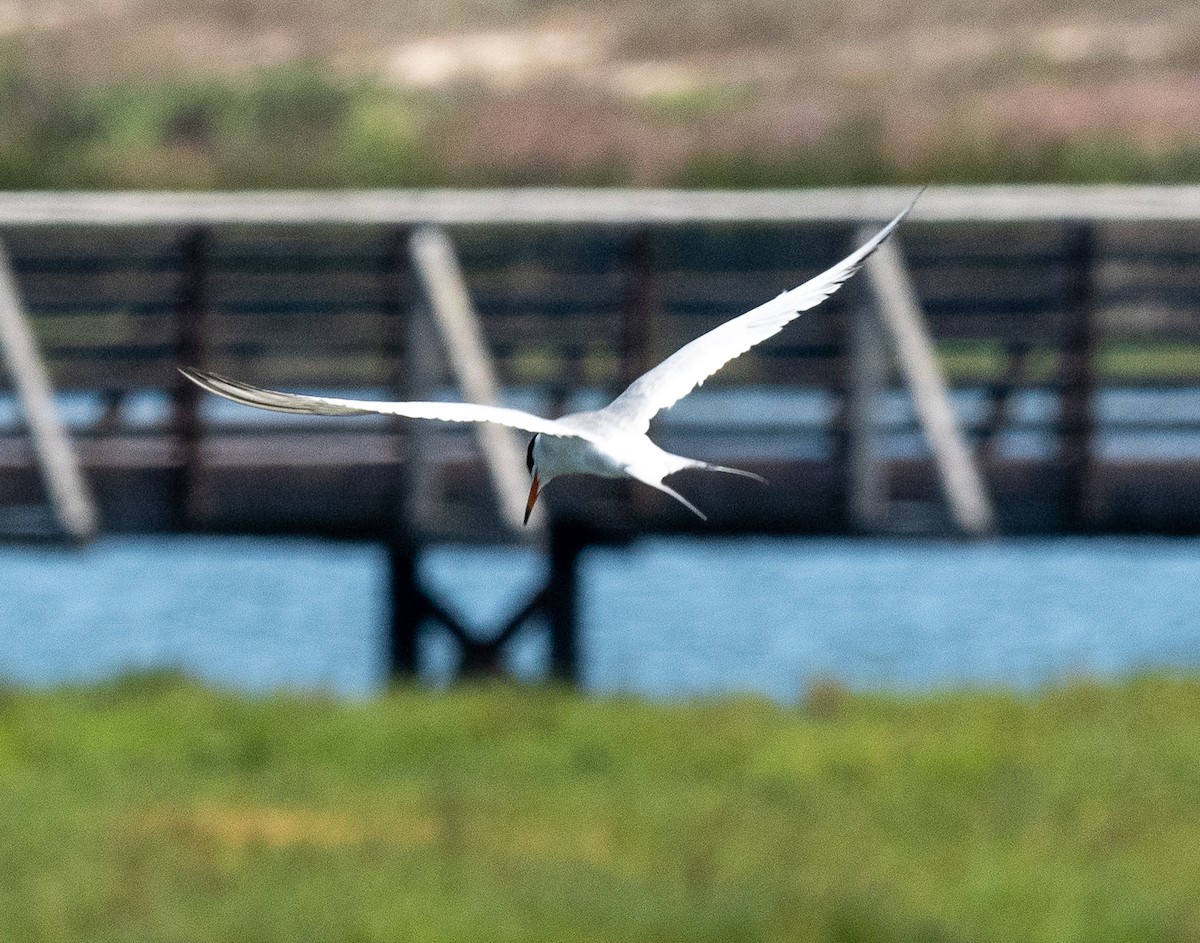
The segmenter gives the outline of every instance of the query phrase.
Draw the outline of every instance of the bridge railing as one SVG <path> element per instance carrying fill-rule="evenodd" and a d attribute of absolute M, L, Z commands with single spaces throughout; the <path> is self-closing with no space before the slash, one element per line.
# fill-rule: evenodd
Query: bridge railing
<path fill-rule="evenodd" d="M 913 197 L 904 187 L 783 192 L 564 190 L 223 194 L 0 194 L 0 235 L 50 380 L 58 392 L 64 418 L 108 530 L 316 533 L 386 542 L 392 610 L 387 645 L 396 671 L 415 672 L 422 628 L 437 621 L 459 642 L 462 670 L 491 671 L 511 637 L 540 621 L 549 626 L 551 671 L 567 679 L 577 675 L 578 559 L 589 543 L 639 532 L 697 527 L 684 510 L 645 490 L 585 480 L 546 496 L 555 513 L 547 544 L 548 582 L 493 631 L 470 631 L 422 585 L 417 564 L 422 539 L 510 540 L 468 430 L 434 431 L 436 448 L 418 448 L 413 426 L 382 419 L 292 421 L 212 402 L 176 374 L 179 365 L 200 365 L 260 384 L 371 395 L 440 393 L 460 381 L 430 336 L 410 238 L 424 226 L 449 232 L 499 387 L 549 412 L 610 395 L 689 339 L 817 273 L 849 251 L 863 227 L 879 225 Z M 949 379 L 969 451 L 996 503 L 1001 531 L 1128 530 L 1200 533 L 1200 454 L 1148 450 L 1114 457 L 1102 447 L 1105 434 L 1200 437 L 1200 188 L 930 188 L 900 232 L 901 253 L 887 264 L 919 304 L 937 357 L 923 359 Z M 894 410 L 899 371 L 887 350 L 871 340 L 871 279 L 860 278 L 774 339 L 735 361 L 704 386 L 751 392 L 699 419 L 686 400 L 656 433 L 680 451 L 761 471 L 773 480 L 769 490 L 724 475 L 688 480 L 687 493 L 711 513 L 705 532 L 822 532 L 938 524 L 928 510 L 938 479 L 927 455 L 904 445 L 920 427 L 913 411 Z M 30 500 L 42 488 L 21 421 L 0 397 L 0 505 Z M 1100 391 L 1108 385 L 1158 394 L 1151 406 L 1103 416 Z M 441 522 L 418 527 L 403 503 L 432 482 Z M 787 416 L 763 406 L 786 400 Z"/>
<path fill-rule="evenodd" d="M 448 380 L 445 364 L 417 363 L 408 321 L 421 293 L 406 252 L 413 229 L 431 223 L 451 232 L 501 386 L 526 391 L 544 408 L 562 408 L 580 388 L 606 396 L 701 332 L 814 274 L 847 252 L 861 226 L 878 224 L 912 197 L 906 187 L 786 192 L 698 193 L 616 190 L 227 194 L 0 194 L 0 229 L 56 390 L 102 394 L 109 406 L 73 433 L 85 441 L 170 436 L 179 475 L 181 521 L 199 518 L 198 477 L 206 439 L 290 434 L 296 425 L 211 408 L 174 372 L 178 364 L 196 364 L 267 385 L 406 395 L 415 371 L 435 386 Z M 1200 378 L 1200 188 L 933 188 L 926 192 L 902 230 L 903 258 L 951 384 L 982 391 L 986 404 L 967 423 L 971 444 L 996 475 L 1002 472 L 1005 434 L 1023 430 L 1053 440 L 1050 457 L 1072 520 L 1085 527 L 1094 503 L 1098 385 L 1196 388 Z M 848 395 L 854 380 L 849 324 L 862 296 L 853 285 L 705 384 L 810 391 L 824 404 L 811 419 L 788 427 L 817 441 L 840 482 L 850 459 Z M 397 425 L 329 422 L 322 427 L 347 440 L 389 435 L 384 453 L 403 457 L 408 433 Z M 1126 431 L 1171 434 L 1200 425 L 1191 415 L 1144 414 L 1119 418 Z M 142 423 L 129 421 L 137 396 L 166 397 L 172 405 Z M 1051 400 L 1051 410 L 1023 415 L 1018 394 L 1033 389 Z M 904 418 L 884 420 L 882 434 L 901 437 L 914 427 Z M 452 453 L 465 439 L 447 432 Z"/>

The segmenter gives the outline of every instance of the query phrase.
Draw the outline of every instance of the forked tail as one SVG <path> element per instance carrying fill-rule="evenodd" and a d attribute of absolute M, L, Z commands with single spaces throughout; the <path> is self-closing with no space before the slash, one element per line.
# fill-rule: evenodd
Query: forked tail
<path fill-rule="evenodd" d="M 752 479 L 766 485 L 767 479 L 753 472 L 709 463 L 691 459 L 683 459 L 687 463 L 675 470 L 696 469 L 731 474 Z M 632 476 L 667 494 L 696 514 L 702 520 L 707 521 L 707 516 L 693 504 L 676 491 L 665 484 L 661 480 L 655 481 L 651 477 Z"/>
<path fill-rule="evenodd" d="M 645 481 L 645 483 L 667 494 L 689 509 L 703 521 L 708 521 L 707 516 L 693 504 L 673 489 L 661 482 Z"/>
<path fill-rule="evenodd" d="M 756 473 L 741 469 L 718 465 L 705 462 L 697 462 L 693 467 L 709 471 L 731 474 L 752 479 L 763 484 L 769 484 L 768 480 L 762 476 Z"/>

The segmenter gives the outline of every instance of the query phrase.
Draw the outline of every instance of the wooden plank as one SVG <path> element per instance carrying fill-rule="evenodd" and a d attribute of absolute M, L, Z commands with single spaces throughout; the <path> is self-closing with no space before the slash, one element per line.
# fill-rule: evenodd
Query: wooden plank
<path fill-rule="evenodd" d="M 1172 256 L 1184 255 L 1194 257 L 1200 250 L 1200 222 L 1179 221 L 1175 225 L 1164 227 L 1153 222 L 1133 222 L 1109 223 L 1096 231 L 1096 237 L 1103 254 L 1119 257 Z"/>
<path fill-rule="evenodd" d="M 117 309 L 157 303 L 165 307 L 171 295 L 176 277 L 175 271 L 147 272 L 127 268 L 102 272 L 72 271 L 61 269 L 45 272 L 20 273 L 24 299 L 29 310 L 36 311 L 56 307 L 85 307 L 91 309 Z"/>
<path fill-rule="evenodd" d="M 153 348 L 171 344 L 175 336 L 174 320 L 166 314 L 144 314 L 121 311 L 81 311 L 56 315 L 36 315 L 31 310 L 29 321 L 47 360 L 51 360 L 60 355 L 69 356 L 74 352 Z"/>
<path fill-rule="evenodd" d="M 210 295 L 214 305 L 221 306 L 230 304 L 275 301 L 282 299 L 308 302 L 335 302 L 348 305 L 361 304 L 381 305 L 383 300 L 383 287 L 379 283 L 377 271 L 366 269 L 360 272 L 335 271 L 327 272 L 315 272 L 293 269 L 277 269 L 258 271 L 233 270 L 218 267 L 214 259 L 210 283 Z"/>
<path fill-rule="evenodd" d="M 1026 221 L 1001 221 L 941 222 L 933 226 L 920 226 L 907 233 L 906 264 L 914 273 L 929 265 L 973 265 L 997 267 L 1050 264 L 1061 260 L 1061 223 L 1057 221 Z"/>
<path fill-rule="evenodd" d="M 207 337 L 213 346 L 243 344 L 257 341 L 276 346 L 300 346 L 310 343 L 331 344 L 333 349 L 354 349 L 366 346 L 381 346 L 390 336 L 391 325 L 382 310 L 368 311 L 346 311 L 327 313 L 298 312 L 287 307 L 252 315 L 237 315 L 218 310 L 210 314 Z"/>
<path fill-rule="evenodd" d="M 529 279 L 535 282 L 542 271 L 556 272 L 585 279 L 618 278 L 621 243 L 627 231 L 624 227 L 555 227 L 546 229 L 523 226 L 489 226 L 484 228 L 461 228 L 455 233 L 456 245 L 463 268 L 471 273 L 473 286 L 476 278 L 490 272 L 515 272 L 521 280 Z"/>
<path fill-rule="evenodd" d="M 79 463 L 58 415 L 48 375 L 39 355 L 34 338 L 22 309 L 20 297 L 4 245 L 0 241 L 0 355 L 13 382 L 28 426 L 44 484 L 58 525 L 75 541 L 89 541 L 98 532 L 99 520 L 89 488 L 81 472 Z"/>
<path fill-rule="evenodd" d="M 526 267 L 518 267 L 500 270 L 483 270 L 466 267 L 472 286 L 472 296 L 477 306 L 482 308 L 491 303 L 528 304 L 560 304 L 584 302 L 616 308 L 623 284 L 623 280 L 614 274 L 594 275 L 575 275 L 568 271 L 545 268 L 532 272 Z"/>
<path fill-rule="evenodd" d="M 147 193 L 19 192 L 0 195 L 0 226 L 82 225 L 87 226 L 301 225 L 621 225 L 814 222 L 871 223 L 883 221 L 912 198 L 912 187 L 862 187 L 779 191 L 697 191 L 541 188 L 502 190 L 317 191 L 218 193 Z M 1113 221 L 1117 222 L 1200 221 L 1200 186 L 1120 186 L 1029 185 L 1025 186 L 949 186 L 929 188 L 912 214 L 911 222 L 959 223 Z"/>
<path fill-rule="evenodd" d="M 174 382 L 176 360 L 174 356 L 167 358 L 125 360 L 115 356 L 108 360 L 100 361 L 93 359 L 82 360 L 61 358 L 48 364 L 54 387 L 59 390 L 96 390 L 119 391 L 161 390 L 171 387 Z"/>
<path fill-rule="evenodd" d="M 223 374 L 254 379 L 254 383 L 281 388 L 299 387 L 343 389 L 357 387 L 379 390 L 390 387 L 394 374 L 393 365 L 387 351 L 381 349 L 364 351 L 354 356 L 328 356 L 317 350 L 293 351 L 287 356 L 280 356 L 277 351 L 270 349 L 237 350 L 209 348 L 207 356 L 209 367 Z"/>
<path fill-rule="evenodd" d="M 586 307 L 566 310 L 559 316 L 552 316 L 519 308 L 479 311 L 480 320 L 488 336 L 496 343 L 515 343 L 535 341 L 556 343 L 560 341 L 577 340 L 615 345 L 618 338 L 619 322 L 615 312 Z"/>

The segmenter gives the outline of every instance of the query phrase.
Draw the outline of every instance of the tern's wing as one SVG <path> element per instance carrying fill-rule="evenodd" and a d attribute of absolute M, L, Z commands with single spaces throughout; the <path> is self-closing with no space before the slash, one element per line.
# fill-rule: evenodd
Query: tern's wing
<path fill-rule="evenodd" d="M 689 343 L 635 381 L 602 411 L 644 433 L 651 419 L 659 412 L 671 406 L 727 363 L 778 332 L 802 312 L 816 306 L 831 295 L 856 272 L 865 260 L 892 232 L 912 208 L 912 202 L 862 247 L 820 275 L 756 308 L 721 325 Z"/>
<path fill-rule="evenodd" d="M 515 409 L 462 403 L 365 401 L 271 391 L 229 379 L 210 372 L 187 368 L 181 370 L 184 376 L 208 391 L 238 403 L 263 409 L 291 413 L 327 415 L 381 414 L 449 422 L 488 422 L 529 432 L 558 436 L 584 437 L 577 431 L 568 429 L 555 422 Z"/>

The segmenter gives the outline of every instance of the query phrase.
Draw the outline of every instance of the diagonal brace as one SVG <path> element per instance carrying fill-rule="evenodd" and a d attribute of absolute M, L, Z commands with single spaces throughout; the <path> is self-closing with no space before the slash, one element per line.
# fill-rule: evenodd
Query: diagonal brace
<path fill-rule="evenodd" d="M 40 471 L 58 524 L 73 541 L 85 542 L 97 535 L 98 516 L 90 490 L 82 474 L 79 461 L 57 411 L 50 379 L 40 355 L 21 302 L 7 252 L 0 241 L 0 355 L 12 379 L 29 428 Z"/>

